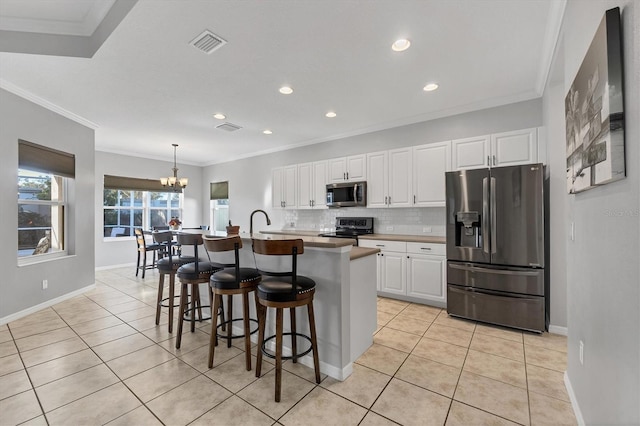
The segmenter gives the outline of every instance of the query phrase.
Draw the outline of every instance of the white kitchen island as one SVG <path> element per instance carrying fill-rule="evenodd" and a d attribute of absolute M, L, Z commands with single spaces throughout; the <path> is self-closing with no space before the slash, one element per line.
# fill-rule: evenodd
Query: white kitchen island
<path fill-rule="evenodd" d="M 309 277 L 316 282 L 316 291 L 314 299 L 314 307 L 320 366 L 321 372 L 338 380 L 345 380 L 353 371 L 353 362 L 372 344 L 377 322 L 376 265 L 376 253 L 380 250 L 353 247 L 348 239 L 327 238 L 304 235 L 279 235 L 262 233 L 254 234 L 254 238 L 269 239 L 282 239 L 299 238 L 304 241 L 304 254 L 298 257 L 298 274 Z M 254 267 L 255 263 L 251 245 L 251 234 L 240 234 L 244 244 L 240 254 L 242 267 Z M 297 332 L 309 335 L 308 322 L 306 309 L 297 309 L 296 314 Z M 269 309 L 267 320 L 266 336 L 275 334 L 275 317 Z M 310 354 L 298 360 L 303 364 L 313 368 L 313 361 Z M 234 298 L 234 312 L 242 312 L 240 298 Z M 288 339 L 284 338 L 284 354 L 289 356 Z M 306 342 L 299 341 L 298 348 L 302 350 L 308 347 Z M 234 333 L 242 334 L 242 329 L 238 326 L 234 326 Z M 286 332 L 289 326 L 288 315 L 284 315 Z M 256 319 L 254 306 L 251 306 L 251 317 Z M 257 342 L 257 334 L 253 334 L 252 340 Z"/>

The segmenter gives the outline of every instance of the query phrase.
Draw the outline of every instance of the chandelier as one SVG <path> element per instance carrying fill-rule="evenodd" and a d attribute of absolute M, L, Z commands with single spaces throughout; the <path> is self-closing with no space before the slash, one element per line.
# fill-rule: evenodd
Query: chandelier
<path fill-rule="evenodd" d="M 172 168 L 173 172 L 173 176 L 165 178 L 161 178 L 160 181 L 163 187 L 171 187 L 174 191 L 178 192 L 182 191 L 182 189 L 186 187 L 188 183 L 188 178 L 178 178 L 177 174 L 178 170 L 176 160 L 176 149 L 178 146 L 178 144 L 171 144 L 174 148 L 174 167 Z"/>

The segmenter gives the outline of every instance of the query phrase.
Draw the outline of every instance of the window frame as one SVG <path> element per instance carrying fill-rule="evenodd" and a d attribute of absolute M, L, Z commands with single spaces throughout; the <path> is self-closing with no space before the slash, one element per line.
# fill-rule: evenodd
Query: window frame
<path fill-rule="evenodd" d="M 19 244 L 16 253 L 18 266 L 23 266 L 38 263 L 69 256 L 68 246 L 69 236 L 69 213 L 68 195 L 70 177 L 61 176 L 51 172 L 38 171 L 32 170 L 26 167 L 18 167 L 18 185 L 22 176 L 21 171 L 39 173 L 44 176 L 49 176 L 52 181 L 57 180 L 59 189 L 59 196 L 54 200 L 25 199 L 18 196 L 17 200 L 18 214 L 20 213 L 20 205 L 50 206 L 52 210 L 55 208 L 61 212 L 62 218 L 60 225 L 56 225 L 52 222 L 50 228 L 50 233 L 59 226 L 63 227 L 58 232 L 59 236 L 58 240 L 62 241 L 62 249 L 51 251 L 44 253 L 19 256 Z M 20 226 L 16 228 L 20 233 Z"/>

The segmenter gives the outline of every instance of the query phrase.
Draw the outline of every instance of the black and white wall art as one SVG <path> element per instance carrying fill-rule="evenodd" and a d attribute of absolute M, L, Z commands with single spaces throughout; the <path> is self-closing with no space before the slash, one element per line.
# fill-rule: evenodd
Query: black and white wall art
<path fill-rule="evenodd" d="M 623 78 L 620 15 L 620 8 L 607 10 L 565 99 L 567 174 L 567 189 L 569 193 L 576 193 L 625 178 Z"/>

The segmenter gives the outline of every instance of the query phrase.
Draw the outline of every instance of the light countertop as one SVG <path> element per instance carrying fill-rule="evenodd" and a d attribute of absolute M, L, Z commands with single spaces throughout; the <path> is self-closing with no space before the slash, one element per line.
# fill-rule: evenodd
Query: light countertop
<path fill-rule="evenodd" d="M 373 233 L 375 234 L 370 234 L 359 236 L 359 239 L 380 240 L 426 243 L 433 243 L 446 244 L 446 237 L 442 236 L 411 235 L 391 234 L 381 234 Z M 289 230 L 260 231 L 261 233 L 290 235 L 309 236 L 315 237 L 324 232 L 309 230 L 298 230 L 293 229 Z"/>

